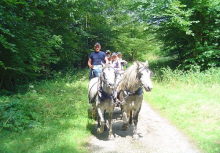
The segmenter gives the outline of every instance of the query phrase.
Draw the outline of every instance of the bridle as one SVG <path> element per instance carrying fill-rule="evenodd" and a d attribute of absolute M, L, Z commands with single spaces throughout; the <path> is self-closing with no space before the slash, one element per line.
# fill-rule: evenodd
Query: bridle
<path fill-rule="evenodd" d="M 111 66 L 107 66 L 103 68 L 100 76 L 100 81 L 106 83 L 108 87 L 114 87 L 115 89 L 116 81 L 116 77 L 117 73 L 115 69 Z M 113 69 L 114 71 L 114 75 L 115 79 L 114 77 L 114 83 L 112 84 L 113 83 L 108 83 L 108 78 L 107 80 L 105 73 L 104 75 L 104 70 L 108 68 L 109 69 Z"/>
<path fill-rule="evenodd" d="M 141 84 L 140 87 L 142 87 L 144 85 L 141 80 L 140 80 L 143 74 L 141 73 L 143 71 L 146 70 L 148 73 L 150 72 L 150 78 L 153 77 L 153 72 L 151 70 L 149 70 L 148 66 L 143 65 L 145 66 L 139 69 L 138 70 L 137 76 Z M 150 90 L 150 88 L 148 88 L 146 90 Z M 148 71 L 150 71 L 148 72 Z"/>
<path fill-rule="evenodd" d="M 101 74 L 99 78 L 99 86 L 102 86 L 102 83 L 104 83 L 108 85 L 106 86 L 112 89 L 112 94 L 110 94 L 106 93 L 102 88 L 100 92 L 103 94 L 104 94 L 111 99 L 111 103 L 112 101 L 113 105 L 116 98 L 117 93 L 116 90 L 117 86 L 116 85 L 116 81 L 117 73 L 115 69 L 114 69 L 115 68 L 109 65 L 105 66 L 102 70 Z M 114 81 L 114 83 L 108 83 L 108 79 L 107 79 L 105 74 L 104 71 L 106 69 L 112 69 L 114 70 L 114 78 L 115 76 Z"/>
<path fill-rule="evenodd" d="M 121 92 L 123 92 L 125 96 L 123 96 L 123 99 L 125 99 L 130 96 L 135 94 L 139 94 L 141 93 L 142 95 L 142 90 L 140 93 L 140 89 L 142 89 L 143 84 L 140 80 L 140 78 L 141 78 L 143 74 L 141 72 L 145 70 L 148 71 L 150 71 L 150 78 L 151 77 L 153 76 L 153 72 L 150 70 L 149 69 L 148 67 L 142 64 L 144 67 L 139 68 L 137 74 L 137 79 L 138 81 L 136 82 L 140 82 L 137 84 L 141 83 L 140 84 L 137 91 L 131 92 L 130 92 L 127 90 L 123 90 L 119 91 L 119 96 Z M 125 100 L 121 101 L 118 100 L 116 103 L 120 105 L 122 105 L 126 102 Z"/>
<path fill-rule="evenodd" d="M 142 64 L 144 67 L 139 68 L 137 73 L 137 77 L 139 81 L 140 79 L 141 78 L 143 74 L 141 72 L 145 70 L 148 72 L 149 70 L 150 74 L 150 77 L 153 77 L 153 72 L 148 68 L 149 67 Z M 141 83 L 141 87 L 143 85 L 142 81 Z"/>

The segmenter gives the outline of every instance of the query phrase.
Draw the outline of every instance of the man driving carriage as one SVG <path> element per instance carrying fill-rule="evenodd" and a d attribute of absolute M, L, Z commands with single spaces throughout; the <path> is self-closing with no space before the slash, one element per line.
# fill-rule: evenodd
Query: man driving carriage
<path fill-rule="evenodd" d="M 100 74 L 102 68 L 102 64 L 100 63 L 107 63 L 108 65 L 108 60 L 106 56 L 106 53 L 105 53 L 101 51 L 100 52 L 101 47 L 100 43 L 96 42 L 98 43 L 95 43 L 94 48 L 95 51 L 91 53 L 89 57 L 88 63 L 89 69 L 90 67 L 89 79 L 92 79 L 94 77 L 98 77 Z"/>

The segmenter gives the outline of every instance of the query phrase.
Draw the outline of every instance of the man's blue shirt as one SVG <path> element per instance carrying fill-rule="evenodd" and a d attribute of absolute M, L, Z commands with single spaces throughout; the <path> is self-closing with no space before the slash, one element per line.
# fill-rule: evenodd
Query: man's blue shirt
<path fill-rule="evenodd" d="M 100 51 L 98 52 L 92 52 L 89 57 L 92 59 L 92 60 L 91 64 L 94 65 L 101 65 L 101 61 L 103 63 L 105 63 L 105 58 L 106 54 L 104 52 Z"/>

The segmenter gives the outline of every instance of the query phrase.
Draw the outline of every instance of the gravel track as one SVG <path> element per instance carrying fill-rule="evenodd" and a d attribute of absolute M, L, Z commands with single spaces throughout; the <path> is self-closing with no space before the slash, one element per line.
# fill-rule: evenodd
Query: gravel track
<path fill-rule="evenodd" d="M 127 131 L 121 130 L 122 125 L 121 112 L 119 108 L 115 109 L 113 117 L 113 131 L 115 138 L 108 140 L 108 130 L 102 134 L 98 135 L 95 128 L 93 129 L 91 139 L 87 145 L 89 152 L 94 153 L 201 153 L 201 151 L 185 136 L 173 126 L 165 119 L 161 117 L 158 113 L 153 110 L 147 102 L 143 102 L 141 110 L 139 116 L 138 128 L 139 140 L 133 140 L 132 135 L 133 125 L 131 125 Z"/>

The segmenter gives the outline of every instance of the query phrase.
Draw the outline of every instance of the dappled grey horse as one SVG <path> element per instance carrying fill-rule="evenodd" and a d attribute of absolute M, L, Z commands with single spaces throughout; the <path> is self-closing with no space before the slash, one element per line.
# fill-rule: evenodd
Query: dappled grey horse
<path fill-rule="evenodd" d="M 106 122 L 105 124 L 105 119 L 104 115 L 106 110 L 108 111 L 109 115 L 108 114 L 109 133 L 108 138 L 110 139 L 112 136 L 112 116 L 114 109 L 114 105 L 113 100 L 115 96 L 116 92 L 116 88 L 115 84 L 116 78 L 116 73 L 114 68 L 110 65 L 103 65 L 102 67 L 102 71 L 100 77 L 96 77 L 90 80 L 88 90 L 89 101 L 92 105 L 93 109 L 95 109 L 98 115 L 97 114 L 97 118 L 98 124 L 97 131 L 99 134 L 103 132 Z"/>
<path fill-rule="evenodd" d="M 125 131 L 128 127 L 128 117 L 129 119 L 130 117 L 129 122 L 131 125 L 133 120 L 134 121 L 134 125 L 133 134 L 134 139 L 138 138 L 137 132 L 138 116 L 141 109 L 141 107 L 143 99 L 143 86 L 146 91 L 151 91 L 153 87 L 151 79 L 152 73 L 148 68 L 148 61 L 144 62 L 146 63 L 140 62 L 136 62 L 132 65 L 126 70 L 122 79 L 117 88 L 117 97 L 120 102 L 121 110 L 122 110 L 123 122 L 123 127 L 122 127 Z"/>

